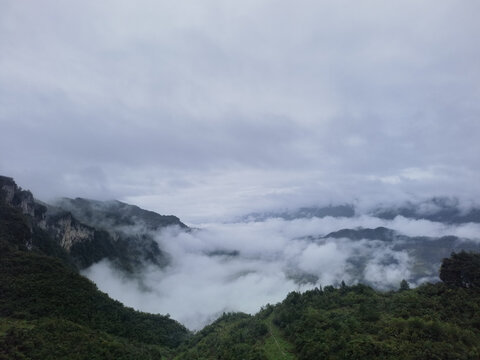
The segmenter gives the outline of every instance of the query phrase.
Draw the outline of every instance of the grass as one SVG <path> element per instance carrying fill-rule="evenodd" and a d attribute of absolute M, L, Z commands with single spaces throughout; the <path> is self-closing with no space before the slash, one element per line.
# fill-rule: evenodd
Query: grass
<path fill-rule="evenodd" d="M 296 358 L 293 354 L 293 345 L 288 342 L 284 339 L 282 334 L 280 330 L 272 323 L 273 315 L 272 313 L 268 318 L 264 321 L 267 326 L 269 330 L 269 335 L 266 340 L 264 344 L 264 348 L 265 354 L 269 360 L 295 360 Z"/>

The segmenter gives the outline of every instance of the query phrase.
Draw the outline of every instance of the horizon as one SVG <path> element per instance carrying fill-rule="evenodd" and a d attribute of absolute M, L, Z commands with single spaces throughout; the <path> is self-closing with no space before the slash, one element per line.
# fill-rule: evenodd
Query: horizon
<path fill-rule="evenodd" d="M 480 207 L 470 208 L 453 199 L 436 199 L 423 203 L 410 204 L 412 212 L 402 215 L 400 205 L 390 208 L 344 210 L 324 216 L 316 216 L 301 211 L 285 217 L 280 213 L 257 217 L 239 218 L 229 221 L 204 223 L 186 230 L 179 223 L 153 228 L 147 226 L 149 215 L 143 223 L 142 211 L 131 213 L 128 206 L 117 206 L 99 201 L 62 201 L 52 204 L 56 209 L 65 211 L 76 220 L 77 225 L 106 231 L 115 238 L 126 236 L 136 250 L 136 261 L 141 260 L 141 264 L 132 273 L 124 269 L 113 259 L 105 257 L 79 269 L 80 273 L 95 283 L 99 289 L 125 305 L 144 312 L 163 314 L 167 313 L 192 330 L 199 330 L 216 319 L 224 312 L 242 312 L 255 314 L 265 305 L 280 302 L 291 291 L 304 291 L 329 285 L 337 286 L 342 283 L 349 285 L 366 284 L 380 291 L 395 290 L 403 280 L 412 288 L 428 282 L 437 282 L 439 262 L 452 251 L 468 249 L 480 250 Z M 163 259 L 161 265 L 141 258 L 142 246 L 138 239 L 145 237 L 157 244 Z M 45 215 L 55 223 L 56 214 L 61 213 L 56 210 Z M 393 212 L 393 216 L 381 216 L 381 210 Z M 78 229 L 74 229 L 73 233 L 82 232 Z M 87 240 L 79 237 L 80 243 Z M 196 296 L 188 296 L 194 291 Z"/>
<path fill-rule="evenodd" d="M 438 196 L 454 196 L 466 202 L 479 200 L 480 106 L 480 48 L 474 46 L 480 27 L 475 15 L 480 9 L 478 1 L 437 1 L 385 3 L 375 0 L 360 4 L 327 0 L 300 4 L 269 0 L 234 3 L 210 0 L 201 4 L 172 4 L 145 0 L 134 3 L 111 1 L 67 4 L 50 1 L 39 3 L 5 0 L 0 3 L 0 172 L 11 176 L 46 201 L 57 196 L 116 199 L 162 213 L 172 213 L 191 223 L 219 221 L 250 212 L 318 204 L 394 202 Z"/>

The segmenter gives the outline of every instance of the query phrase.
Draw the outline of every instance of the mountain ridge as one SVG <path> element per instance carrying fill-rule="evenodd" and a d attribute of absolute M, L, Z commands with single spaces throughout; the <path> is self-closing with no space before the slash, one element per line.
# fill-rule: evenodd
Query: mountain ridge
<path fill-rule="evenodd" d="M 52 205 L 37 201 L 30 192 L 19 187 L 12 178 L 0 175 L 0 197 L 5 203 L 18 209 L 27 217 L 32 236 L 27 239 L 25 245 L 29 248 L 35 247 L 41 249 L 49 255 L 55 255 L 59 256 L 78 269 L 84 269 L 103 259 L 110 259 L 120 270 L 132 273 L 140 268 L 151 264 L 155 266 L 164 267 L 169 263 L 169 256 L 160 249 L 152 233 L 168 226 L 176 226 L 185 232 L 190 229 L 173 215 L 162 215 L 131 205 L 117 201 L 104 202 L 79 198 L 73 199 L 64 198 Z M 135 232 L 126 232 L 124 228 L 137 224 Z"/>
<path fill-rule="evenodd" d="M 399 216 L 409 219 L 422 220 L 426 220 L 451 224 L 480 223 L 480 207 L 476 205 L 463 206 L 456 197 L 439 196 L 423 200 L 415 201 L 405 201 L 396 205 L 377 205 L 362 209 L 352 203 L 340 204 L 330 204 L 326 206 L 306 206 L 295 208 L 295 207 L 279 211 L 256 212 L 245 215 L 240 218 L 241 221 L 262 221 L 273 218 L 278 218 L 286 220 L 321 218 L 329 217 L 340 218 L 353 218 L 362 215 L 372 216 L 387 220 L 392 220 Z"/>
<path fill-rule="evenodd" d="M 0 188 L 0 328 L 0 359 L 142 359 L 175 359 L 274 360 L 279 359 L 316 360 L 320 358 L 357 360 L 368 359 L 453 359 L 472 360 L 480 357 L 480 307 L 480 299 L 478 269 L 480 254 L 461 253 L 443 261 L 441 277 L 446 283 L 426 284 L 411 290 L 405 280 L 397 291 L 379 292 L 363 284 L 316 287 L 304 292 L 290 292 L 283 301 L 274 305 L 266 304 L 257 314 L 225 313 L 213 323 L 194 334 L 168 316 L 142 313 L 126 307 L 99 291 L 92 282 L 80 275 L 61 258 L 46 255 L 43 249 L 55 243 L 61 249 L 65 249 L 50 238 L 48 218 L 43 211 L 37 212 L 28 203 L 33 197 L 19 189 L 16 199 L 9 189 Z M 361 229 L 357 228 L 326 234 L 340 238 L 345 235 L 358 238 L 370 237 L 372 241 L 383 241 L 379 237 L 399 236 L 387 228 Z M 56 215 L 69 217 L 70 227 L 76 220 L 70 212 Z M 443 241 L 455 241 L 446 236 Z"/>

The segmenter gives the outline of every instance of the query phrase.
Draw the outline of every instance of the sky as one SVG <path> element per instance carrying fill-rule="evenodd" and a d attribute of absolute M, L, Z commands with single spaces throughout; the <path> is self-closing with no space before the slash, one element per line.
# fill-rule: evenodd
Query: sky
<path fill-rule="evenodd" d="M 451 194 L 467 200 L 480 196 L 480 49 L 478 45 L 480 4 L 477 0 L 319 1 L 246 0 L 242 1 L 121 1 L 114 0 L 73 2 L 0 0 L 0 174 L 10 176 L 42 200 L 63 196 L 122 200 L 165 214 L 174 214 L 190 224 L 227 218 L 252 211 L 317 204 L 341 203 L 354 201 L 377 202 Z"/>

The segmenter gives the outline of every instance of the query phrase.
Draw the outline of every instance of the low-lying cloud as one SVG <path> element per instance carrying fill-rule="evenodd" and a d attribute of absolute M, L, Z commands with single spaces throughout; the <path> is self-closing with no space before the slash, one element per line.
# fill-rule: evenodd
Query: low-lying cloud
<path fill-rule="evenodd" d="M 222 312 L 235 311 L 255 313 L 264 305 L 281 301 L 291 291 L 333 284 L 365 282 L 380 289 L 398 288 L 401 279 L 408 279 L 413 286 L 419 281 L 433 280 L 437 277 L 427 271 L 421 280 L 412 276 L 412 269 L 415 259 L 409 251 L 394 249 L 396 242 L 364 239 L 360 240 L 324 238 L 329 233 L 346 228 L 373 228 L 381 226 L 387 227 L 409 236 L 431 236 L 455 235 L 478 239 L 480 224 L 447 225 L 424 220 L 414 220 L 398 217 L 392 220 L 385 220 L 369 216 L 361 216 L 352 218 L 321 218 L 286 220 L 276 218 L 258 222 L 222 223 L 204 224 L 199 228 L 187 233 L 171 227 L 155 234 L 161 249 L 171 255 L 171 263 L 164 269 L 151 266 L 132 277 L 125 276 L 107 261 L 102 261 L 85 270 L 84 274 L 96 283 L 100 289 L 127 305 L 143 311 L 166 314 L 195 330 L 199 329 L 219 316 Z"/>

